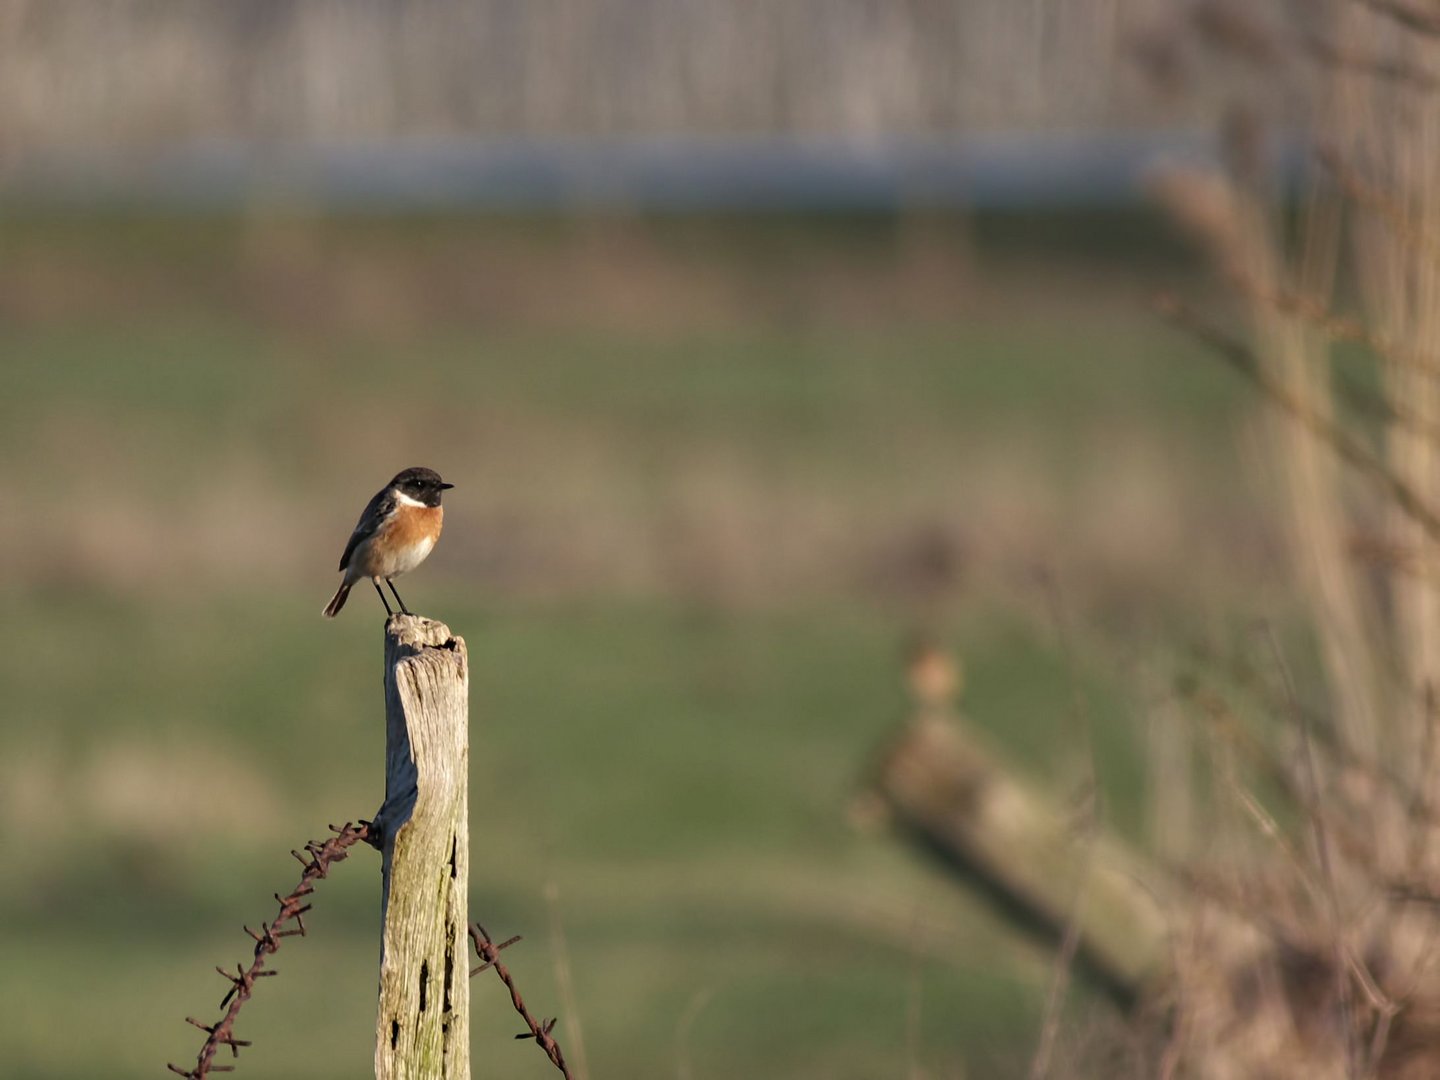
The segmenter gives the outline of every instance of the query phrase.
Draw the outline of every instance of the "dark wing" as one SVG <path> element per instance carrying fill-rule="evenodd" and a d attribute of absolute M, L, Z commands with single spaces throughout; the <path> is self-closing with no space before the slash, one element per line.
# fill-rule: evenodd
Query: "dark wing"
<path fill-rule="evenodd" d="M 374 534 L 382 523 L 395 510 L 396 502 L 392 489 L 386 488 L 374 496 L 366 506 L 343 552 L 338 569 L 342 571 L 346 570 L 355 548 L 362 542 Z"/>

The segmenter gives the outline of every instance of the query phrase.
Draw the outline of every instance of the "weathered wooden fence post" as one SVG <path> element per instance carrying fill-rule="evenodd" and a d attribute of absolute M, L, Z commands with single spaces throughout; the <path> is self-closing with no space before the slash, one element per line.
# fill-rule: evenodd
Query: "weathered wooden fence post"
<path fill-rule="evenodd" d="M 394 615 L 386 623 L 384 680 L 387 722 L 386 797 L 374 823 L 381 837 L 383 858 L 383 928 L 375 1066 L 376 1080 L 467 1080 L 469 1076 L 467 909 L 468 851 L 468 665 L 465 643 L 443 624 L 418 616 Z"/>

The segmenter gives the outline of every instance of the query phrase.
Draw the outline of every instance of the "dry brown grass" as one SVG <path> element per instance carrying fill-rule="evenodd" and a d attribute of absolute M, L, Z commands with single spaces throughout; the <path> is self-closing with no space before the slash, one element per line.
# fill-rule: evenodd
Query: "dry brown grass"
<path fill-rule="evenodd" d="M 1336 1 L 1303 9 L 1195 3 L 1171 52 L 1205 56 L 1234 92 L 1221 122 L 1228 138 L 1223 169 L 1172 168 L 1157 174 L 1154 191 L 1180 227 L 1198 241 L 1231 293 L 1231 313 L 1211 316 L 1170 295 L 1158 308 L 1247 379 L 1268 407 L 1259 466 L 1278 489 L 1286 528 L 1288 585 L 1308 609 L 1308 648 L 1265 623 L 1242 636 L 1235 658 L 1200 657 L 1172 692 L 1149 677 L 1155 859 L 1130 873 L 1164 914 L 1167 930 L 1147 936 L 1142 918 L 1122 915 L 1128 946 L 1150 974 L 1100 981 L 1124 1007 L 1139 1000 L 1138 1022 L 1109 1041 L 1133 1060 L 1096 1068 L 1056 1049 L 1066 968 L 1104 952 L 1104 914 L 1130 913 L 1129 901 L 1083 904 L 1089 875 L 1112 871 L 1114 859 L 1088 854 L 1083 836 L 1035 857 L 1039 840 L 1066 832 L 1057 798 L 1022 786 L 979 754 L 959 717 L 939 718 L 917 690 L 917 717 L 882 753 L 873 792 L 911 833 L 1026 928 L 1058 943 L 1057 969 L 1031 1075 L 1073 1074 L 1236 1080 L 1303 1077 L 1332 1080 L 1413 1080 L 1440 1075 L 1440 711 L 1440 98 L 1433 91 L 1440 53 L 1435 20 L 1409 3 Z M 1287 135 L 1304 131 L 1314 159 L 1293 200 L 1268 169 L 1270 126 Z M 1312 649 L 1307 677 L 1295 669 Z M 997 791 L 1013 792 L 996 811 Z"/>
<path fill-rule="evenodd" d="M 1190 710 L 1206 718 L 1198 740 L 1209 756 L 1210 791 L 1203 810 L 1175 794 L 1189 790 L 1188 754 L 1162 754 L 1165 819 L 1184 823 L 1204 814 L 1206 842 L 1186 851 L 1188 898 L 1176 911 L 1169 1047 L 1162 1057 L 1164 1075 L 1227 1078 L 1266 1076 L 1415 1078 L 1440 1074 L 1440 972 L 1435 969 L 1440 856 L 1433 801 L 1440 662 L 1440 596 L 1437 592 L 1440 388 L 1433 359 L 1440 355 L 1440 277 L 1432 238 L 1440 234 L 1440 101 L 1429 88 L 1440 65 L 1440 42 L 1396 5 L 1339 2 L 1244 22 L 1246 37 L 1212 32 L 1207 45 L 1223 63 L 1268 68 L 1268 97 L 1237 95 L 1231 115 L 1302 125 L 1325 168 L 1310 170 L 1293 216 L 1275 201 L 1251 154 L 1233 145 L 1226 173 L 1169 172 L 1156 189 L 1179 223 L 1200 240 L 1244 307 L 1248 342 L 1231 342 L 1171 305 L 1250 377 L 1272 403 L 1271 453 L 1286 501 L 1296 584 L 1308 603 L 1326 685 L 1299 690 L 1272 633 L 1252 643 L 1277 724 L 1260 740 L 1244 732 L 1223 692 L 1208 684 L 1188 695 Z M 1380 408 L 1367 417 L 1346 409 L 1336 359 L 1338 341 L 1365 347 Z M 1218 4 L 1206 26 L 1234 29 Z M 1344 42 L 1345 51 L 1314 48 L 1316 42 Z M 1318 697 L 1327 703 L 1318 717 L 1307 703 Z M 1182 739 L 1170 715 L 1166 734 Z M 1362 558 L 1354 537 L 1369 538 Z"/>

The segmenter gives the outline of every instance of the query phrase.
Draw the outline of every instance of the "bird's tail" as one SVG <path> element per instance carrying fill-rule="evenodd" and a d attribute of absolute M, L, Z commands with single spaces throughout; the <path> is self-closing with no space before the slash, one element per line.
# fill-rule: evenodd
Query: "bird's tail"
<path fill-rule="evenodd" d="M 324 609 L 323 613 L 325 617 L 332 618 L 341 610 L 345 603 L 352 586 L 351 583 L 342 583 L 339 588 Z"/>

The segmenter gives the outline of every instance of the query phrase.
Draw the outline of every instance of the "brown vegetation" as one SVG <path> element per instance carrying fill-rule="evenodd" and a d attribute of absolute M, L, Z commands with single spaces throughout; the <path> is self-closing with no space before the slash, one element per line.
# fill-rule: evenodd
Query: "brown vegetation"
<path fill-rule="evenodd" d="M 1281 634 L 1269 626 L 1247 639 L 1241 661 L 1189 671 L 1155 717 L 1155 814 L 1170 826 L 1163 847 L 1128 878 L 1143 883 L 1169 930 L 1148 932 L 1126 895 L 1096 899 L 1093 887 L 1131 859 L 1102 851 L 1086 829 L 1073 828 L 1062 852 L 1065 816 L 1044 794 L 1025 790 L 987 760 L 955 718 L 940 724 L 927 703 L 882 759 L 875 789 L 890 811 L 929 845 L 1062 944 L 1062 960 L 1099 969 L 1102 985 L 1135 993 L 1147 1075 L 1227 1079 L 1266 1077 L 1415 1079 L 1440 1075 L 1440 817 L 1435 799 L 1440 688 L 1440 289 L 1440 99 L 1432 93 L 1440 55 L 1433 17 L 1409 5 L 1338 1 L 1299 15 L 1221 3 L 1195 4 L 1184 49 L 1240 76 L 1223 125 L 1229 137 L 1225 170 L 1165 169 L 1154 189 L 1175 220 L 1204 246 L 1239 303 L 1243 334 L 1169 296 L 1160 309 L 1246 377 L 1271 406 L 1270 462 L 1284 499 L 1296 585 L 1306 600 L 1323 686 L 1301 686 Z M 1293 205 L 1266 164 L 1274 150 L 1266 135 L 1300 127 L 1312 152 Z M 1131 953 L 1145 958 L 1146 974 L 1117 979 L 1105 917 L 1124 919 Z M 1053 1072 L 1046 1036 L 1032 1076 Z M 1257 705 L 1271 716 L 1264 726 L 1247 719 Z"/>

